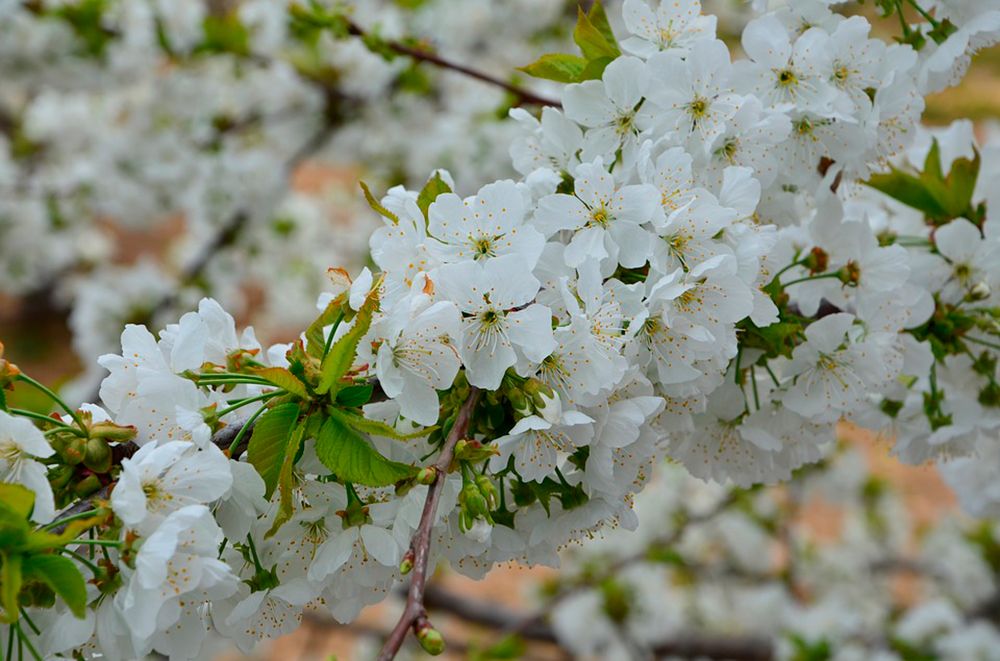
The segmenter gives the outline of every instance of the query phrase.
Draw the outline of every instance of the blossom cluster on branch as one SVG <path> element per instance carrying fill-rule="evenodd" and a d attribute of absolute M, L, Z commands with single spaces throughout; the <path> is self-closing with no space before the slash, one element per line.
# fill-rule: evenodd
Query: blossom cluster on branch
<path fill-rule="evenodd" d="M 156 334 L 140 323 L 124 327 L 120 353 L 103 355 L 100 403 L 77 408 L 0 357 L 0 384 L 36 388 L 63 410 L 52 417 L 0 403 L 0 476 L 3 480 L 0 594 L 8 644 L 40 656 L 135 658 L 151 652 L 192 659 L 212 631 L 246 649 L 295 628 L 304 608 L 323 609 L 346 623 L 411 574 L 406 608 L 378 657 L 392 659 L 411 631 L 426 651 L 439 654 L 445 645 L 424 604 L 427 577 L 439 558 L 475 578 L 502 561 L 556 565 L 560 549 L 610 530 L 637 528 L 636 500 L 667 457 L 696 478 L 743 487 L 784 481 L 834 452 L 835 424 L 844 418 L 893 435 L 895 455 L 906 462 L 943 461 L 966 507 L 978 514 L 996 513 L 996 434 L 1000 424 L 997 355 L 1000 351 L 1000 237 L 992 184 L 1000 151 L 976 148 L 965 123 L 932 135 L 918 127 L 924 96 L 958 80 L 975 49 L 1000 40 L 1000 12 L 989 2 L 878 2 L 904 24 L 896 44 L 871 37 L 868 19 L 835 13 L 821 0 L 765 7 L 742 31 L 743 58 L 734 59 L 697 2 L 625 0 L 620 43 L 600 2 L 580 11 L 573 36 L 581 54 L 549 54 L 522 68 L 531 75 L 565 83 L 559 104 L 509 113 L 520 130 L 509 151 L 519 178 L 490 182 L 467 194 L 449 170 L 436 169 L 418 191 L 396 185 L 379 197 L 362 183 L 365 199 L 383 224 L 370 237 L 371 270 L 332 269 L 314 319 L 294 343 L 264 346 L 211 297 Z M 302 35 L 361 32 L 339 9 L 312 2 L 290 5 L 288 21 Z M 375 51 L 409 47 L 368 34 L 364 44 Z"/>

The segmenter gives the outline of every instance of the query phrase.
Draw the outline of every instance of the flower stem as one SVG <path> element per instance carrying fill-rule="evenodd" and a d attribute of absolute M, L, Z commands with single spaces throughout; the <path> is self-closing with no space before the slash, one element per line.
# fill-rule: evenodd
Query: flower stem
<path fill-rule="evenodd" d="M 68 406 L 65 401 L 60 398 L 55 392 L 39 382 L 25 374 L 21 373 L 16 376 L 16 379 L 28 384 L 44 393 L 69 414 L 84 433 L 86 429 L 82 421 L 77 412 Z"/>

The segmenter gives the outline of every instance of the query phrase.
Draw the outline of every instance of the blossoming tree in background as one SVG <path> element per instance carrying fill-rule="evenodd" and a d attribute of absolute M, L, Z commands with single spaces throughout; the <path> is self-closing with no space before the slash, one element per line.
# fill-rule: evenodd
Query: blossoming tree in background
<path fill-rule="evenodd" d="M 912 530 L 895 494 L 851 451 L 836 443 L 836 423 L 845 419 L 892 436 L 896 457 L 908 463 L 937 462 L 970 514 L 988 517 L 998 512 L 1000 273 L 996 187 L 1000 150 L 976 143 L 965 122 L 934 134 L 918 127 L 925 96 L 959 82 L 974 51 L 1000 40 L 1000 10 L 991 2 L 877 1 L 879 12 L 900 22 L 893 42 L 872 37 L 866 17 L 835 12 L 823 2 L 755 3 L 735 58 L 697 2 L 625 0 L 617 30 L 599 2 L 580 10 L 572 34 L 579 54 L 547 54 L 521 70 L 563 85 L 556 101 L 380 33 L 339 5 L 243 3 L 231 13 L 174 12 L 139 3 L 1 4 L 16 20 L 59 25 L 95 51 L 94 75 L 150 65 L 131 50 L 168 56 L 168 83 L 182 93 L 188 73 L 198 102 L 225 103 L 203 69 L 264 76 L 234 114 L 192 106 L 194 121 L 147 143 L 136 136 L 156 129 L 155 113 L 130 112 L 131 86 L 103 110 L 135 132 L 110 131 L 92 153 L 137 176 L 129 193 L 109 190 L 102 166 L 73 158 L 72 130 L 43 150 L 21 122 L 11 123 L 14 184 L 29 187 L 12 202 L 42 211 L 50 224 L 64 214 L 56 187 L 114 217 L 157 202 L 157 182 L 194 197 L 182 208 L 216 229 L 178 284 L 149 276 L 161 290 L 144 319 L 183 302 L 172 290 L 211 276 L 215 254 L 237 247 L 218 275 L 253 267 L 281 300 L 291 287 L 278 273 L 299 248 L 268 254 L 267 220 L 292 167 L 331 123 L 301 122 L 294 104 L 322 103 L 321 119 L 340 107 L 341 79 L 323 65 L 323 48 L 353 49 L 450 68 L 510 92 L 510 154 L 517 177 L 486 183 L 466 171 L 437 169 L 414 191 L 398 184 L 379 196 L 362 183 L 365 200 L 382 223 L 369 237 L 370 265 L 352 273 L 334 267 L 305 328 L 292 343 L 264 346 L 211 297 L 155 334 L 144 324 L 125 325 L 118 352 L 101 356 L 100 404 L 76 406 L 0 357 L 0 385 L 37 390 L 58 411 L 50 417 L 0 397 L 0 602 L 4 656 L 197 657 L 207 636 L 224 636 L 245 650 L 297 627 L 303 610 L 321 611 L 344 623 L 406 583 L 406 603 L 378 656 L 393 659 L 411 634 L 429 654 L 445 649 L 428 611 L 439 605 L 506 634 L 480 655 L 507 659 L 524 639 L 554 640 L 574 652 L 607 657 L 856 659 L 995 658 L 1000 641 L 995 625 L 999 534 L 990 523 L 944 522 L 922 533 L 918 560 L 903 557 Z M 439 559 L 475 578 L 502 561 L 554 565 L 572 542 L 565 569 L 540 613 L 517 616 L 483 609 L 427 585 Z M 847 532 L 842 542 L 818 548 L 794 525 L 796 502 L 818 491 L 845 505 Z M 880 577 L 904 571 L 919 575 L 925 598 L 901 608 Z M 78 296 L 74 317 L 98 319 L 108 290 L 95 284 L 94 297 Z M 16 262 L 29 251 L 11 244 L 6 262 L 29 286 L 43 275 Z M 312 263 L 338 237 L 300 235 Z M 80 258 L 71 239 L 63 262 L 24 263 L 53 271 Z M 177 135 L 214 145 L 224 156 L 176 145 Z M 44 61 L 22 81 L 28 90 L 47 75 Z M 50 148 L 89 168 L 63 170 Z M 765 549 L 777 541 L 784 551 L 776 572 Z M 159 156 L 178 149 L 186 155 L 172 171 Z M 757 485 L 787 483 L 785 501 Z M 843 577 L 870 571 L 877 577 L 862 586 Z M 288 111 L 297 141 L 283 134 Z"/>

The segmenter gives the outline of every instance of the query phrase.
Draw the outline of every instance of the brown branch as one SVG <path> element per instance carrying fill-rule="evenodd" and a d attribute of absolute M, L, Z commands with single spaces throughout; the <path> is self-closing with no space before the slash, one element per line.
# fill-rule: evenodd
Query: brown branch
<path fill-rule="evenodd" d="M 424 603 L 432 529 L 446 475 L 453 460 L 455 446 L 468 432 L 474 408 L 479 398 L 479 390 L 471 386 L 468 399 L 464 402 L 448 435 L 444 442 L 437 462 L 433 465 L 436 473 L 434 481 L 429 487 L 419 525 L 411 541 L 408 553 L 412 554 L 413 560 L 412 576 L 403 613 L 384 644 L 378 656 L 378 661 L 392 661 L 402 646 L 410 627 L 417 636 L 421 630 L 430 627 Z"/>
<path fill-rule="evenodd" d="M 398 41 L 388 40 L 383 42 L 389 49 L 398 54 L 407 56 L 419 61 L 427 62 L 441 68 L 455 71 L 472 78 L 501 88 L 515 95 L 519 103 L 544 106 L 561 107 L 561 102 L 540 96 L 531 91 L 489 74 L 443 58 L 430 51 L 412 47 Z M 352 21 L 348 21 L 348 33 L 362 38 L 369 36 L 367 32 Z"/>
<path fill-rule="evenodd" d="M 674 657 L 688 659 L 723 659 L 739 661 L 768 661 L 774 657 L 773 643 L 761 636 L 721 636 L 698 633 L 694 634 L 680 634 L 664 642 L 654 645 L 650 651 L 656 657 Z M 517 613 L 496 604 L 461 596 L 438 586 L 430 585 L 425 589 L 425 604 L 427 608 L 442 611 L 474 624 L 502 631 L 510 631 L 524 618 Z M 548 624 L 534 621 L 530 626 L 519 631 L 519 635 L 528 640 L 561 645 L 555 632 Z"/>

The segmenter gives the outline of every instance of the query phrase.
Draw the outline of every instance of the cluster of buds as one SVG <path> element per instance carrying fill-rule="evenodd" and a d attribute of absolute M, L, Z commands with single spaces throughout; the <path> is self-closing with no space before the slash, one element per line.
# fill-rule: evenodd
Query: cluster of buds
<path fill-rule="evenodd" d="M 561 398 L 549 385 L 534 377 L 526 379 L 512 378 L 509 372 L 504 382 L 504 394 L 510 402 L 516 418 L 521 418 L 536 415 L 553 424 L 558 422 L 562 414 Z"/>
<path fill-rule="evenodd" d="M 467 463 L 463 463 L 463 487 L 458 497 L 460 512 L 459 524 L 462 531 L 467 532 L 474 529 L 478 520 L 482 520 L 491 527 L 494 522 L 490 512 L 497 509 L 499 505 L 499 494 L 493 482 L 485 475 L 476 475 Z"/>
<path fill-rule="evenodd" d="M 131 441 L 136 435 L 136 427 L 119 425 L 109 421 L 93 422 L 91 412 L 78 410 L 77 415 L 82 426 L 64 429 L 56 428 L 49 433 L 49 439 L 59 463 L 50 469 L 49 478 L 54 491 L 61 501 L 68 501 L 74 497 L 81 498 L 95 493 L 110 482 L 112 468 L 114 464 L 114 447 Z"/>

